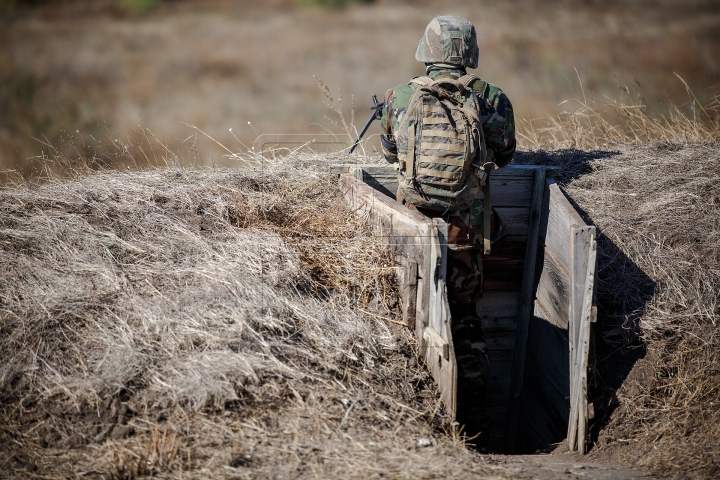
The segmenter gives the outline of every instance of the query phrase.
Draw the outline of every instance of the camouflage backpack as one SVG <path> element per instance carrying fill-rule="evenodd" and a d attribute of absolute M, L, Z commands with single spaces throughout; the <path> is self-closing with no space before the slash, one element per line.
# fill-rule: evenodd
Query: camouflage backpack
<path fill-rule="evenodd" d="M 428 77 L 419 77 L 412 80 L 409 85 L 416 87 L 405 111 L 401 115 L 395 135 L 398 151 L 398 169 L 400 173 L 399 192 L 406 201 L 418 207 L 436 211 L 451 211 L 466 209 L 477 196 L 479 187 L 486 178 L 485 166 L 486 150 L 479 114 L 479 99 L 469 86 L 476 77 L 472 75 L 465 75 L 458 79 L 445 77 L 434 80 Z"/>

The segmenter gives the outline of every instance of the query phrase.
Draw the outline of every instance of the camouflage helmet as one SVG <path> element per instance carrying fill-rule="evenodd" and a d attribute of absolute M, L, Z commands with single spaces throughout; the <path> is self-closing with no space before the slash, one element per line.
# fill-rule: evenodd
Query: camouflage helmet
<path fill-rule="evenodd" d="M 463 18 L 455 16 L 437 16 L 427 26 L 424 34 L 419 43 L 415 58 L 419 61 L 425 63 L 449 63 L 471 68 L 477 68 L 479 54 L 475 29 L 472 23 Z"/>

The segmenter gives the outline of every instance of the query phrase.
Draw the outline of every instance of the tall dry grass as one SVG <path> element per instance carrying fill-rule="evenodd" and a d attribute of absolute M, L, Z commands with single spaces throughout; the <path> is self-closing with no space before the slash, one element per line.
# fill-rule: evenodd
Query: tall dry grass
<path fill-rule="evenodd" d="M 715 95 L 705 104 L 700 102 L 683 78 L 674 74 L 687 91 L 687 101 L 683 106 L 672 105 L 667 108 L 667 113 L 657 113 L 657 109 L 647 104 L 640 91 L 625 85 L 621 98 L 597 98 L 586 93 L 580 79 L 578 85 L 580 95 L 572 100 L 562 102 L 566 109 L 557 114 L 549 114 L 545 117 L 536 119 L 523 118 L 519 120 L 518 133 L 524 147 L 531 150 L 569 148 L 575 148 L 584 150 L 608 148 L 631 145 L 645 145 L 652 142 L 663 142 L 700 144 L 717 142 L 720 135 L 720 95 Z"/>

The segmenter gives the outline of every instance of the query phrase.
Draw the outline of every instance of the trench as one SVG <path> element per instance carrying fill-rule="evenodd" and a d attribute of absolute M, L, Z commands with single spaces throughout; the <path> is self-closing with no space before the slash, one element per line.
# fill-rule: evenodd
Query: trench
<path fill-rule="evenodd" d="M 487 348 L 489 364 L 484 423 L 487 427 L 472 441 L 482 453 L 520 455 L 547 451 L 567 440 L 571 451 L 585 452 L 588 438 L 587 425 L 593 414 L 592 405 L 587 403 L 587 374 L 590 352 L 589 336 L 594 316 L 595 229 L 585 224 L 552 179 L 553 169 L 524 166 L 513 166 L 498 170 L 491 178 L 492 204 L 504 224 L 505 235 L 493 244 L 491 253 L 483 257 L 484 293 L 477 307 Z M 374 212 L 380 223 L 390 224 L 395 243 L 404 234 L 388 218 L 401 212 L 383 213 L 382 205 L 405 208 L 393 200 L 397 182 L 393 168 L 376 166 L 353 166 L 336 172 L 350 174 L 365 193 L 357 191 L 350 201 L 357 202 L 365 194 L 367 211 Z M 415 329 L 426 353 L 426 361 L 442 392 L 444 401 L 451 411 L 458 382 L 457 367 L 452 367 L 453 354 L 451 334 L 436 322 L 434 328 L 438 334 L 427 335 L 428 323 L 410 319 L 407 326 Z M 414 293 L 408 294 L 402 302 L 424 314 L 421 304 L 440 300 L 422 294 L 421 287 L 431 282 L 418 277 L 417 300 L 407 301 Z M 444 337 L 449 345 L 433 354 L 434 337 Z M 461 419 L 463 405 L 458 405 L 457 417 Z M 406 247 L 400 255 L 408 255 Z"/>

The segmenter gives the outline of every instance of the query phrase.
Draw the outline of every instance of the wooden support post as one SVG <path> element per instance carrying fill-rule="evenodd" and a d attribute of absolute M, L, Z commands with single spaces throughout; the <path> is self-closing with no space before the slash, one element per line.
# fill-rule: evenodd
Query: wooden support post
<path fill-rule="evenodd" d="M 584 226 L 571 229 L 570 246 L 573 260 L 572 281 L 571 319 L 569 331 L 570 351 L 570 412 L 567 441 L 570 451 L 587 452 L 587 423 L 591 416 L 587 401 L 587 377 L 590 343 L 590 331 L 592 320 L 597 248 L 595 227 Z"/>
<path fill-rule="evenodd" d="M 506 421 L 506 435 L 504 448 L 506 453 L 513 453 L 516 441 L 520 406 L 520 395 L 522 391 L 527 344 L 529 322 L 534 309 L 534 284 L 539 235 L 545 187 L 545 169 L 535 170 L 529 230 L 524 263 L 524 275 L 521 286 L 520 295 L 520 303 L 517 321 L 517 329 L 514 353 L 510 394 L 510 404 Z"/>
<path fill-rule="evenodd" d="M 403 321 L 409 328 L 415 328 L 417 298 L 418 282 L 418 264 L 413 260 L 405 257 L 401 257 L 401 263 L 399 283 L 400 289 L 400 298 L 403 317 Z"/>

